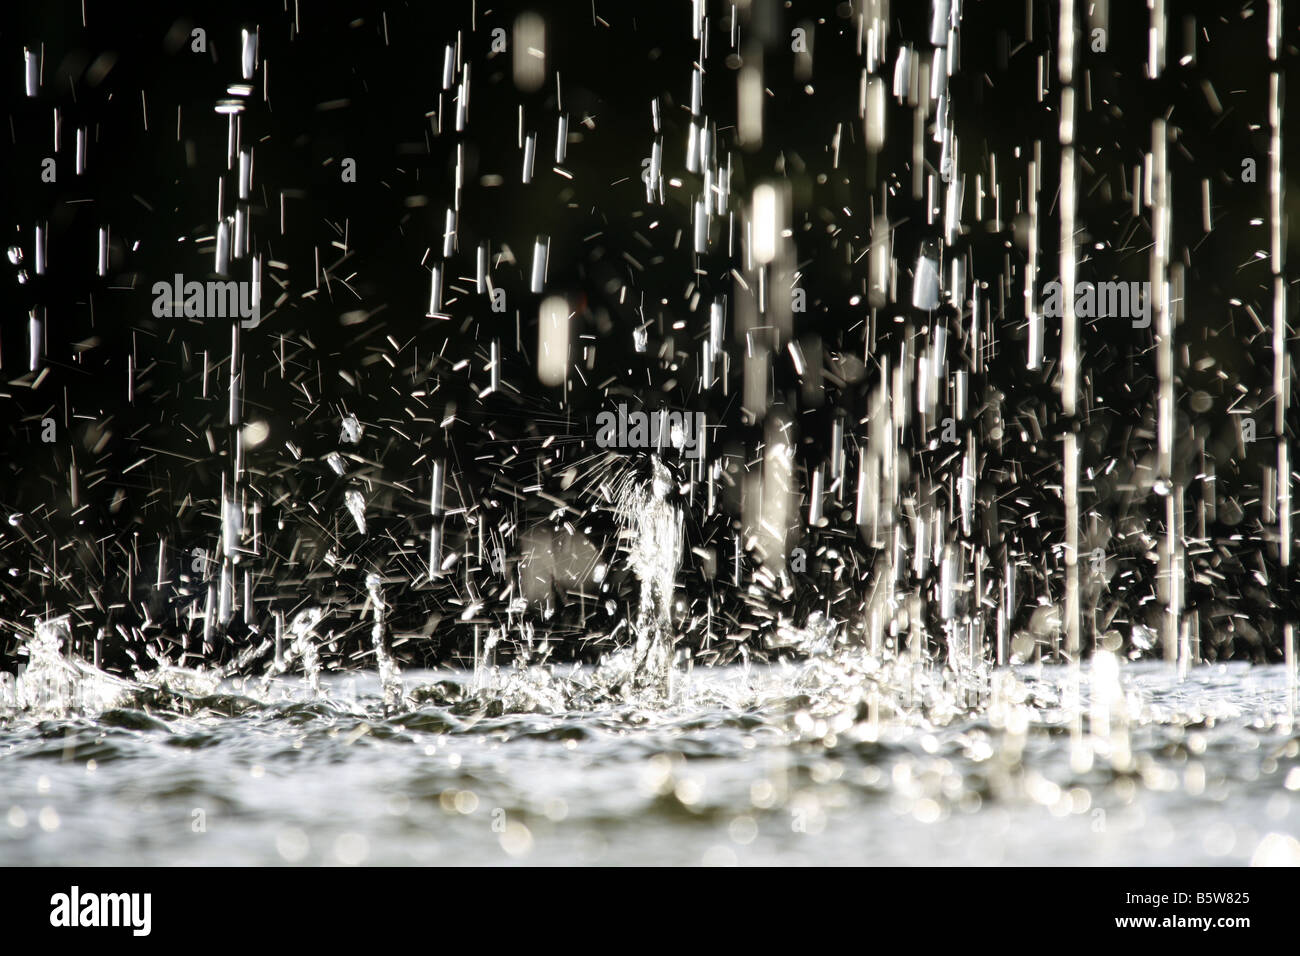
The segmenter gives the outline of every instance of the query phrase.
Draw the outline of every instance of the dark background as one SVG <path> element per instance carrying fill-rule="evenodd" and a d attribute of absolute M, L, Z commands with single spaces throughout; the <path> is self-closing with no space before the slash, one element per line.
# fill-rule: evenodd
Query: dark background
<path fill-rule="evenodd" d="M 548 23 L 548 81 L 534 94 L 515 89 L 509 54 L 489 56 L 492 28 L 510 29 L 519 6 L 466 3 L 132 4 L 129 11 L 54 1 L 19 5 L 0 25 L 7 137 L 3 224 L 25 260 L 3 263 L 7 299 L 0 328 L 0 508 L 17 517 L 0 526 L 0 657 L 11 668 L 35 618 L 70 612 L 77 650 L 119 667 L 155 656 L 227 659 L 271 631 L 273 613 L 323 603 L 336 666 L 366 662 L 370 623 L 360 617 L 368 572 L 384 577 L 394 651 L 406 662 L 465 660 L 520 593 L 478 551 L 479 533 L 507 528 L 512 569 L 530 541 L 556 539 L 557 564 L 586 559 L 573 530 L 616 565 L 605 588 L 560 577 L 529 596 L 525 616 L 560 656 L 592 656 L 637 601 L 635 584 L 616 562 L 613 516 L 591 490 L 595 478 L 645 466 L 594 448 L 594 414 L 615 400 L 707 410 L 726 474 L 717 516 L 687 500 L 689 549 L 680 578 L 682 639 L 712 660 L 766 652 L 755 631 L 781 613 L 800 621 L 813 609 L 852 619 L 866 594 L 875 555 L 852 521 L 854 452 L 844 510 L 828 503 L 826 528 L 793 530 L 810 561 L 785 592 L 730 578 L 740 476 L 761 457 L 762 426 L 739 411 L 742 345 L 731 338 L 733 401 L 702 400 L 693 385 L 712 297 L 738 295 L 722 234 L 700 260 L 691 252 L 691 200 L 700 182 L 683 168 L 694 44 L 688 2 L 596 4 L 531 3 Z M 1261 468 L 1275 462 L 1270 349 L 1269 317 L 1268 206 L 1266 4 L 1170 3 L 1168 70 L 1146 79 L 1146 5 L 1111 2 L 1104 55 L 1080 43 L 1078 125 L 1081 247 L 1081 279 L 1146 279 L 1151 214 L 1134 219 L 1125 184 L 1149 147 L 1152 118 L 1169 119 L 1175 254 L 1189 265 L 1185 322 L 1177 331 L 1178 465 L 1190 512 L 1206 494 L 1219 506 L 1202 539 L 1189 544 L 1188 604 L 1199 617 L 1205 657 L 1275 659 L 1296 602 L 1259 515 Z M 1056 3 L 966 3 L 950 108 L 961 147 L 958 173 L 972 179 L 996 153 L 1004 213 L 1000 231 L 974 220 L 971 182 L 957 246 L 992 305 L 996 350 L 972 385 L 974 419 L 1001 416 L 1007 437 L 982 448 L 976 544 L 1018 564 L 1022 625 L 1038 602 L 1060 600 L 1060 433 L 1081 432 L 1085 470 L 1118 463 L 1085 487 L 1085 541 L 1115 556 L 1116 573 L 1087 607 L 1099 630 L 1158 621 L 1153 553 L 1163 522 L 1163 500 L 1125 490 L 1155 445 L 1155 330 L 1083 323 L 1085 414 L 1065 422 L 1054 386 L 1056 329 L 1048 322 L 1044 371 L 1025 370 L 1024 221 L 1015 216 L 1034 139 L 1043 140 L 1041 280 L 1056 276 Z M 810 304 L 794 331 L 820 337 L 829 369 L 864 355 L 865 286 L 873 204 L 888 190 L 900 300 L 881 308 L 863 374 L 805 394 L 788 361 L 774 360 L 773 404 L 794 418 L 799 473 L 824 461 L 834 415 L 860 434 L 882 355 L 934 320 L 911 310 L 910 273 L 920 243 L 934 234 L 910 192 L 911 110 L 889 97 L 888 142 L 876 159 L 866 156 L 858 110 L 857 5 L 754 2 L 742 31 L 744 53 L 764 46 L 767 136 L 758 151 L 734 145 L 736 60 L 726 35 L 729 8 L 714 4 L 703 103 L 733 170 L 732 208 L 764 177 L 785 176 L 792 190 L 797 257 Z M 154 318 L 150 288 L 157 280 L 210 278 L 219 177 L 231 212 L 237 175 L 226 168 L 227 121 L 212 108 L 239 79 L 239 28 L 258 28 L 262 66 L 242 121 L 242 143 L 254 145 L 253 245 L 265 258 L 262 325 L 242 334 L 243 420 L 268 424 L 268 441 L 246 453 L 245 496 L 261 504 L 262 552 L 246 559 L 254 574 L 254 611 L 203 641 L 187 610 L 205 597 L 217 544 L 222 476 L 231 473 L 232 430 L 226 424 L 231 328 L 224 320 Z M 596 357 L 566 395 L 536 381 L 537 297 L 527 290 L 533 239 L 551 237 L 547 291 L 567 294 Z M 427 318 L 428 263 L 439 258 L 458 142 L 466 153 L 458 246 L 443 292 L 448 321 Z M 463 555 L 447 576 L 426 578 L 431 460 L 448 461 L 446 547 Z M 684 180 L 661 207 L 647 205 L 639 171 L 652 143 L 650 100 L 660 97 L 666 174 Z M 455 133 L 453 91 L 441 91 L 443 49 L 459 32 L 474 75 L 468 129 Z M 474 250 L 483 239 L 516 258 L 493 269 L 510 307 L 500 316 L 473 290 Z M 901 42 L 928 48 L 929 5 L 893 3 L 886 84 Z M 916 425 L 911 468 L 941 486 L 958 464 Z M 36 306 L 47 314 L 45 377 L 27 369 L 27 312 Z M 810 94 L 795 80 L 789 30 L 804 24 L 815 40 Z M 553 172 L 557 68 L 571 134 L 564 177 Z M 534 182 L 520 184 L 519 105 L 539 144 Z M 45 77 L 37 98 L 23 96 L 22 48 L 42 51 Z M 483 397 L 491 339 L 502 339 L 504 392 Z M 49 223 L 49 271 L 38 278 L 31 268 L 34 223 Z M 357 535 L 342 496 L 364 486 L 370 534 Z M 1255 416 L 1260 441 L 1240 447 L 1232 401 Z M 339 445 L 339 418 L 350 412 L 367 426 L 359 446 Z M 109 275 L 95 275 L 97 228 L 112 230 Z M 1213 182 L 1213 230 L 1201 233 L 1201 179 Z M 88 171 L 74 175 L 76 128 L 89 131 Z M 1181 67 L 1185 16 L 1200 33 L 1193 62 Z M 957 367 L 965 358 L 957 312 L 945 304 Z M 359 456 L 339 479 L 324 458 L 336 449 Z M 1283 67 L 1295 61 L 1296 20 L 1287 10 Z M 649 349 L 633 352 L 632 329 L 649 321 Z M 58 182 L 41 183 L 41 159 L 56 156 Z M 207 30 L 207 53 L 191 52 L 191 28 Z M 357 182 L 340 182 L 341 158 L 356 159 Z M 1257 159 L 1257 182 L 1240 182 L 1245 157 Z M 1204 413 L 1187 404 L 1198 389 L 1214 400 Z M 843 130 L 838 170 L 829 150 L 837 125 Z M 40 441 L 44 418 L 57 422 L 57 441 Z M 1037 97 L 1040 56 L 1049 92 Z M 1201 448 L 1217 469 L 1207 484 Z M 53 152 L 53 109 L 63 129 Z"/>

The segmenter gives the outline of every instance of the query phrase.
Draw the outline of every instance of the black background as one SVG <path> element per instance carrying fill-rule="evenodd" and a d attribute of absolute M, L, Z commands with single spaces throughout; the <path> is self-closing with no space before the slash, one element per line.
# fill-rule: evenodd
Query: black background
<path fill-rule="evenodd" d="M 236 176 L 225 168 L 227 121 L 212 110 L 238 76 L 239 28 L 258 28 L 270 99 L 262 100 L 263 68 L 243 120 L 242 141 L 255 147 L 253 246 L 288 268 L 264 271 L 263 324 L 243 335 L 243 421 L 265 420 L 271 437 L 247 456 L 249 496 L 262 502 L 266 552 L 255 561 L 256 629 L 312 600 L 329 605 L 336 664 L 365 663 L 369 623 L 360 618 L 367 572 L 384 575 L 397 654 L 407 662 L 465 659 L 479 627 L 505 622 L 506 583 L 485 570 L 421 580 L 428 539 L 429 460 L 449 460 L 448 504 L 493 527 L 577 527 L 610 553 L 614 519 L 563 474 L 627 468 L 593 448 L 594 414 L 614 399 L 706 409 L 734 480 L 756 459 L 763 428 L 743 420 L 736 400 L 703 402 L 691 389 L 712 295 L 736 296 L 726 252 L 696 259 L 690 250 L 690 196 L 699 184 L 683 167 L 694 44 L 688 3 L 622 3 L 586 4 L 530 3 L 548 21 L 548 82 L 534 94 L 515 90 L 508 55 L 489 56 L 493 27 L 511 28 L 517 5 L 472 8 L 469 3 L 84 4 L 23 3 L 0 26 L 7 133 L 2 225 L 27 261 L 2 264 L 8 299 L 0 326 L 0 508 L 23 518 L 0 526 L 0 659 L 10 666 L 35 617 L 71 611 L 76 648 L 88 657 L 97 630 L 107 664 L 145 663 L 144 647 L 224 659 L 251 641 L 242 621 L 204 650 L 184 612 L 207 585 L 189 570 L 195 547 L 213 553 L 232 436 L 225 424 L 230 323 L 152 317 L 153 282 L 210 277 L 218 177 L 225 176 L 228 212 Z M 1213 524 L 1189 561 L 1188 603 L 1201 617 L 1205 656 L 1278 659 L 1280 624 L 1296 603 L 1259 520 L 1260 468 L 1275 461 L 1271 380 L 1269 320 L 1268 219 L 1266 5 L 1169 2 L 1169 66 L 1160 80 L 1145 79 L 1147 8 L 1114 0 L 1103 54 L 1079 48 L 1093 106 L 1079 111 L 1081 249 L 1107 242 L 1083 263 L 1080 278 L 1146 278 L 1151 215 L 1134 220 L 1124 184 L 1149 147 L 1152 118 L 1169 118 L 1175 255 L 1188 263 L 1186 321 L 1177 333 L 1180 475 L 1192 509 L 1203 493 L 1241 504 L 1241 522 Z M 923 204 L 910 200 L 910 111 L 890 98 L 887 148 L 873 163 L 865 153 L 856 102 L 861 63 L 848 3 L 756 4 L 745 42 L 765 43 L 766 133 L 759 151 L 734 146 L 735 74 L 721 6 L 714 5 L 704 105 L 733 164 L 733 209 L 761 178 L 784 175 L 793 191 L 797 253 L 810 306 L 795 331 L 819 335 L 829 355 L 863 355 L 863 294 L 873 201 L 889 188 L 901 302 L 882 309 L 880 355 L 930 321 L 910 308 L 910 269 L 926 229 Z M 1158 536 L 1164 505 L 1121 490 L 1155 442 L 1155 331 L 1089 323 L 1082 332 L 1088 412 L 1073 422 L 1060 417 L 1053 370 L 1026 372 L 1024 307 L 1017 293 L 993 319 L 998 348 L 974 394 L 1000 394 L 1009 437 L 981 460 L 979 543 L 1018 562 L 1025 603 L 1060 598 L 1060 433 L 1081 432 L 1085 467 L 1121 466 L 1086 489 L 1085 508 L 1131 535 L 1105 544 L 1126 570 L 1094 607 L 1113 626 L 1158 618 L 1146 536 Z M 1042 280 L 1056 274 L 1056 3 L 966 3 L 951 107 L 968 179 L 997 155 L 1004 210 L 1023 196 L 1026 153 L 1043 140 Z M 684 639 L 698 647 L 707 601 L 732 637 L 705 649 L 718 660 L 761 651 L 748 629 L 782 611 L 800 619 L 813 608 L 851 617 L 867 588 L 874 555 L 853 524 L 850 511 L 829 507 L 826 529 L 795 529 L 811 560 L 789 596 L 747 593 L 729 580 L 738 497 L 726 491 L 722 513 L 708 519 L 688 503 L 690 553 L 682 570 Z M 537 299 L 526 287 L 533 239 L 551 236 L 548 290 L 566 293 L 598 347 L 595 365 L 567 396 L 538 384 L 535 369 Z M 606 593 L 556 588 L 549 617 L 535 601 L 529 612 L 562 656 L 594 654 L 636 597 L 625 572 L 615 570 Z M 879 371 L 871 355 L 864 376 L 806 402 L 788 362 L 776 361 L 773 402 L 795 418 L 800 471 L 824 461 L 833 416 L 862 419 Z M 961 252 L 993 298 L 1008 266 L 1024 267 L 1023 228 L 1007 213 L 1000 232 L 973 220 L 969 183 Z M 428 260 L 438 259 L 458 141 L 467 156 L 458 251 L 444 292 L 450 321 L 427 319 Z M 474 73 L 469 125 L 461 137 L 450 126 L 452 92 L 441 91 L 443 48 L 459 32 Z M 688 184 L 648 207 L 639 174 L 652 140 L 650 100 L 660 96 L 667 173 Z M 518 259 L 493 271 L 511 307 L 497 316 L 472 286 L 474 247 L 486 238 Z M 902 41 L 927 46 L 928 4 L 894 3 L 885 78 Z M 368 426 L 349 480 L 337 478 L 325 462 L 347 411 Z M 46 308 L 48 373 L 37 389 L 26 365 L 28 309 Z M 811 95 L 794 80 L 789 30 L 806 22 L 815 38 Z M 1240 382 L 1261 437 L 1241 455 L 1228 406 Z M 558 68 L 571 133 L 565 177 L 552 173 Z M 941 482 L 956 466 L 917 429 L 913 464 Z M 22 284 L 36 221 L 49 222 L 49 273 Z M 534 183 L 519 183 L 518 106 L 539 143 Z M 507 392 L 482 399 L 489 341 L 502 339 Z M 356 535 L 342 495 L 369 478 L 369 536 Z M 44 79 L 38 98 L 22 96 L 22 47 L 43 51 Z M 1185 15 L 1203 31 L 1193 64 L 1179 66 Z M 96 230 L 113 230 L 109 276 L 95 276 Z M 1201 178 L 1213 181 L 1214 229 L 1201 234 Z M 86 175 L 73 174 L 76 127 L 91 131 Z M 462 514 L 447 519 L 448 548 L 478 536 Z M 317 267 L 335 264 L 345 228 L 349 255 L 313 298 Z M 1218 467 L 1214 487 L 1198 481 L 1197 438 Z M 553 500 L 502 491 L 539 485 L 571 507 L 557 522 Z M 642 301 L 651 345 L 643 356 L 631 349 Z M 1191 414 L 1186 396 L 1201 388 L 1215 399 L 1210 412 Z M 1283 65 L 1294 64 L 1297 30 L 1288 10 Z M 687 292 L 696 266 L 704 306 L 691 313 Z M 204 350 L 215 368 L 208 398 L 200 397 Z M 41 159 L 57 156 L 58 182 L 40 182 Z M 357 182 L 340 182 L 340 158 L 356 159 Z M 1257 183 L 1239 181 L 1244 157 L 1257 159 Z M 207 30 L 207 53 L 191 52 L 191 28 Z M 52 153 L 53 108 L 61 111 L 62 148 Z M 844 132 L 837 171 L 828 146 L 838 124 Z M 1037 97 L 1039 57 L 1051 82 L 1044 102 Z M 40 441 L 43 418 L 57 421 L 58 441 Z M 80 508 L 69 497 L 69 468 L 79 473 Z M 163 588 L 155 588 L 159 540 L 166 554 Z M 128 355 L 135 360 L 135 402 L 127 401 Z M 1290 181 L 1287 209 L 1294 216 L 1300 185 Z M 271 312 L 275 275 L 287 301 Z M 350 568 L 324 562 L 331 547 Z M 1224 103 L 1212 111 L 1203 83 Z M 1058 352 L 1050 322 L 1045 354 Z M 428 113 L 448 116 L 440 135 Z"/>

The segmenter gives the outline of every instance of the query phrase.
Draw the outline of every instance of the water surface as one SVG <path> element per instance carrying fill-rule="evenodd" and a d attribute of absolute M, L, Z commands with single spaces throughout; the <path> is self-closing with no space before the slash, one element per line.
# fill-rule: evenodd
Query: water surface
<path fill-rule="evenodd" d="M 1077 683 L 1067 667 L 1027 667 L 968 676 L 844 651 L 798 663 L 675 671 L 665 699 L 610 688 L 604 674 L 590 669 L 404 672 L 401 699 L 387 701 L 376 672 L 325 676 L 318 697 L 299 679 L 227 679 L 176 670 L 130 683 L 86 688 L 102 678 L 81 676 L 84 701 L 99 691 L 107 708 L 17 707 L 13 684 L 5 685 L 9 708 L 0 725 L 0 859 L 7 864 L 499 864 L 1300 864 L 1300 747 L 1283 668 L 1233 665 L 1196 668 L 1184 680 L 1162 663 L 1084 666 Z"/>

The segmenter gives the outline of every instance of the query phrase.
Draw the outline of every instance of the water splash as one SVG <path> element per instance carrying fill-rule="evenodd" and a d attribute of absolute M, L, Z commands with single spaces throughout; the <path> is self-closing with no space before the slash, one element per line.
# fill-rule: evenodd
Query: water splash
<path fill-rule="evenodd" d="M 386 608 L 379 575 L 370 572 L 365 580 L 373 616 L 372 635 L 372 642 L 385 702 L 388 707 L 397 707 L 403 696 L 403 686 L 398 668 L 387 648 L 385 640 L 385 612 Z"/>
<path fill-rule="evenodd" d="M 127 682 L 101 671 L 72 655 L 71 619 L 65 615 L 36 622 L 31 636 L 24 644 L 27 661 L 9 692 L 0 683 L 0 705 L 7 703 L 13 708 L 45 714 L 93 713 L 114 705 L 128 686 Z"/>
<path fill-rule="evenodd" d="M 275 606 L 275 658 L 257 690 L 269 701 L 292 666 L 319 707 L 341 706 L 321 663 L 374 657 L 381 694 L 357 706 L 366 721 L 445 704 L 464 716 L 607 711 L 626 721 L 663 722 L 709 700 L 732 710 L 773 703 L 768 729 L 825 750 L 966 723 L 997 738 L 996 792 L 1063 807 L 1063 796 L 1023 769 L 1033 729 L 1068 730 L 1070 772 L 1166 777 L 1141 756 L 1141 730 L 1236 714 L 1168 687 L 1144 696 L 1120 650 L 1137 659 L 1160 646 L 1189 687 L 1214 686 L 1220 671 L 1192 665 L 1242 654 L 1286 661 L 1286 717 L 1259 716 L 1270 729 L 1293 728 L 1297 690 L 1292 561 L 1293 437 L 1285 294 L 1281 0 L 1269 0 L 1268 122 L 1245 106 L 1223 115 L 1207 70 L 1198 88 L 1230 138 L 1268 127 L 1268 302 L 1251 264 L 1216 273 L 1182 212 L 1198 143 L 1184 102 L 1159 105 L 1135 142 L 1107 119 L 1139 113 L 1123 97 L 1129 64 L 1092 46 L 1121 13 L 1062 1 L 1054 32 L 1031 7 L 999 37 L 996 56 L 977 67 L 989 10 L 937 0 L 921 11 L 846 4 L 814 27 L 794 45 L 795 103 L 857 102 L 866 143 L 836 122 L 827 150 L 783 126 L 785 37 L 776 4 L 694 5 L 688 112 L 655 91 L 643 189 L 644 209 L 621 209 L 614 181 L 591 208 L 601 223 L 575 255 L 564 216 L 579 209 L 616 117 L 568 114 L 555 28 L 533 14 L 518 19 L 512 53 L 518 90 L 547 100 L 483 101 L 491 127 L 517 125 L 526 210 L 553 174 L 575 192 L 516 237 L 492 219 L 482 186 L 501 187 L 501 157 L 468 126 L 472 71 L 486 99 L 499 91 L 478 25 L 445 46 L 442 87 L 424 144 L 455 170 L 433 247 L 359 257 L 350 223 L 327 221 L 326 242 L 284 200 L 305 195 L 250 83 L 232 85 L 200 143 L 226 139 L 212 207 L 173 231 L 224 276 L 246 261 L 258 286 L 263 251 L 281 291 L 267 329 L 222 326 L 132 327 L 124 396 L 134 421 L 171 393 L 214 406 L 211 429 L 147 430 L 121 485 L 99 463 L 133 445 L 111 435 L 113 417 L 66 376 L 105 355 L 98 337 L 74 340 L 76 316 L 50 293 L 72 274 L 70 233 L 37 205 L 8 256 L 31 295 L 25 355 L 10 380 L 17 422 L 95 423 L 38 451 L 0 547 L 12 561 L 21 675 L 0 675 L 0 703 L 32 713 L 70 713 L 155 689 L 202 701 L 220 685 L 242 694 L 264 655 L 268 603 L 318 585 L 349 646 L 320 638 L 321 606 L 299 611 L 283 640 L 285 605 Z M 681 484 L 657 455 L 611 495 L 636 593 L 626 620 L 602 578 L 554 575 L 526 599 L 505 564 L 485 569 L 484 538 L 506 550 L 545 508 L 552 523 L 596 523 L 568 490 L 581 461 L 581 400 L 644 384 L 650 390 L 700 397 L 727 415 L 721 437 Z M 1156 324 L 1114 348 L 1122 328 L 1076 313 L 1074 290 L 1113 256 L 1148 259 Z M 1042 140 L 958 138 L 958 103 L 999 104 L 1023 67 L 1036 74 Z M 1244 442 L 1235 456 L 1214 435 L 1211 391 L 1243 414 L 1274 406 L 1271 460 L 1256 481 Z M 470 688 L 406 687 L 396 653 L 463 654 L 472 629 L 475 667 Z M 149 265 L 117 238 L 139 230 L 101 224 L 84 272 L 96 288 Z M 720 629 L 745 666 L 729 689 L 673 664 L 683 643 L 709 645 Z M 74 637 L 92 619 L 136 682 L 117 680 L 76 657 Z M 24 50 L 26 95 L 59 137 L 62 91 L 41 85 L 37 54 Z M 428 321 L 410 327 L 394 315 L 409 293 L 382 271 L 430 277 Z M 1250 207 L 1215 177 L 1204 181 L 1205 234 Z M 593 670 L 545 664 L 552 648 L 583 647 L 592 638 L 619 647 Z M 284 457 L 251 409 L 275 407 L 285 391 L 295 403 Z M 1189 66 L 1201 37 L 1229 48 L 1242 25 L 1188 19 Z M 1066 293 L 1059 330 L 1036 303 L 1053 262 Z M 352 295 L 342 344 L 298 309 L 333 308 Z M 540 297 L 499 322 L 473 302 L 507 292 Z M 1151 79 L 1165 69 L 1166 13 L 1151 6 Z M 244 32 L 240 79 L 251 82 L 263 66 L 254 30 Z M 1271 330 L 1272 373 L 1262 393 L 1243 370 L 1262 355 Z M 1207 322 L 1184 305 L 1215 284 L 1220 315 Z M 712 520 L 698 555 L 685 549 L 684 517 Z M 720 54 L 739 62 L 734 118 L 723 85 Z M 910 778 L 904 795 L 927 812 L 943 795 Z M 155 550 L 136 529 L 176 505 Z M 790 566 L 795 535 L 823 562 L 805 573 Z M 556 136 L 553 170 L 536 126 L 539 104 Z M 75 176 L 99 137 L 77 128 Z M 648 212 L 648 225 L 620 250 L 613 236 Z M 47 450 L 68 487 L 51 505 Z M 253 143 L 275 176 L 253 187 Z M 622 253 L 630 271 L 599 276 L 598 262 Z M 406 613 L 425 643 L 392 640 Z M 802 657 L 799 665 L 749 666 L 766 653 Z M 531 407 L 519 396 L 538 381 L 555 392 Z M 406 167 L 382 172 L 385 191 L 403 189 Z M 190 475 L 158 465 L 159 454 L 197 465 Z M 200 533 L 220 554 L 190 562 Z M 153 488 L 129 521 L 134 487 Z M 575 271 L 582 293 L 551 288 Z M 195 122 L 177 106 L 176 139 Z M 985 621 L 996 615 L 995 646 L 985 648 Z M 316 39 L 291 29 L 305 56 Z M 82 594 L 67 561 L 88 572 Z M 958 57 L 964 30 L 975 60 Z M 201 651 L 186 629 L 202 621 Z M 15 113 L 16 142 L 30 119 Z"/>
<path fill-rule="evenodd" d="M 674 484 L 671 473 L 658 456 L 650 456 L 650 475 L 646 478 L 630 478 L 624 483 L 619 507 L 621 534 L 627 541 L 629 563 L 640 585 L 639 606 L 632 627 L 635 639 L 630 677 L 634 685 L 654 688 L 667 693 L 674 641 L 672 615 L 676 577 L 682 556 L 683 530 L 683 511 L 668 500 Z"/>
<path fill-rule="evenodd" d="M 324 615 L 323 609 L 313 606 L 304 609 L 296 614 L 290 625 L 291 642 L 289 662 L 295 659 L 301 662 L 303 673 L 313 696 L 319 696 L 321 691 L 320 676 L 321 669 L 319 658 L 316 628 Z"/>

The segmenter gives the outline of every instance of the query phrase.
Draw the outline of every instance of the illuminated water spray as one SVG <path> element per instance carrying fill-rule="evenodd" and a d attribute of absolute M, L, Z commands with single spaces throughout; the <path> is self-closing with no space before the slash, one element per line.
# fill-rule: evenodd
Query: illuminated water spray
<path fill-rule="evenodd" d="M 620 516 L 628 543 L 629 563 L 640 585 L 639 607 L 633 625 L 635 636 L 633 680 L 635 684 L 666 688 L 672 660 L 672 602 L 676 576 L 681 561 L 683 537 L 683 515 L 681 509 L 668 501 L 673 485 L 672 475 L 657 456 L 650 459 L 651 473 L 647 479 L 629 478 L 625 486 Z"/>

